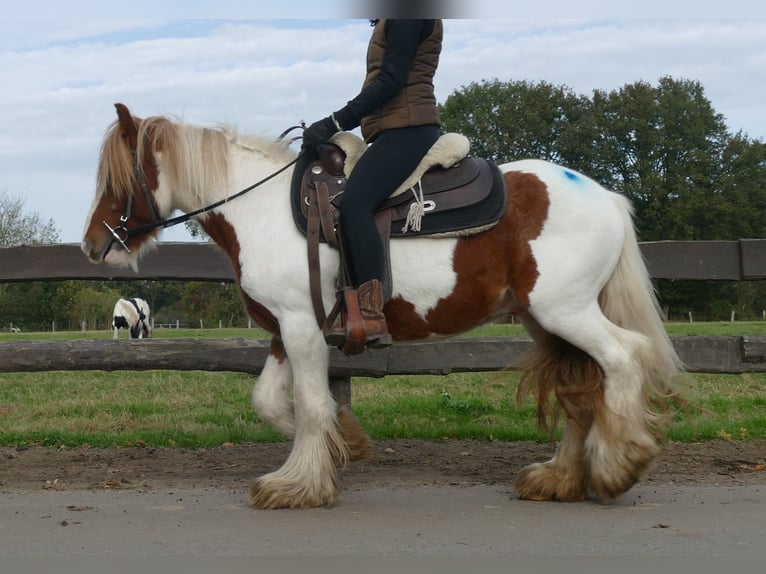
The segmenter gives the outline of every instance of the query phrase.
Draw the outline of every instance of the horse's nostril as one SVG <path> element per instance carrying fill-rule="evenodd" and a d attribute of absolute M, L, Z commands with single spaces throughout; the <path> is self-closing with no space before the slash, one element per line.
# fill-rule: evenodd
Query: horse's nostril
<path fill-rule="evenodd" d="M 90 259 L 94 261 L 100 260 L 100 255 L 97 251 L 95 247 L 91 242 L 86 239 L 84 239 L 81 244 L 81 249 L 84 254 Z"/>

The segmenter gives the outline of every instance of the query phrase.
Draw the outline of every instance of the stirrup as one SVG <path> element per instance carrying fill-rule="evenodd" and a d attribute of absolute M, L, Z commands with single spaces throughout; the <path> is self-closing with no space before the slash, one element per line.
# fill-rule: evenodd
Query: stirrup
<path fill-rule="evenodd" d="M 344 354 L 349 355 L 359 354 L 365 351 L 366 337 L 363 319 L 359 307 L 356 289 L 346 288 L 339 292 L 337 307 L 339 312 L 334 309 L 330 316 L 333 323 L 328 327 L 329 320 L 325 322 L 324 333 L 326 344 L 338 347 Z M 337 324 L 340 319 L 340 325 Z"/>
<path fill-rule="evenodd" d="M 391 346 L 393 341 L 390 333 L 379 333 L 381 334 L 374 335 L 366 340 L 366 348 L 376 349 L 383 348 Z"/>

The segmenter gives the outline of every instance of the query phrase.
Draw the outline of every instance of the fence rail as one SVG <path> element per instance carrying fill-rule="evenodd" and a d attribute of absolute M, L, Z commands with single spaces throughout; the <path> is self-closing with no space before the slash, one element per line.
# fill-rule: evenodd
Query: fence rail
<path fill-rule="evenodd" d="M 38 280 L 138 280 L 142 279 L 165 280 L 235 281 L 231 263 L 223 250 L 213 243 L 170 243 L 161 243 L 159 248 L 142 257 L 139 271 L 92 264 L 87 261 L 78 244 L 62 244 L 39 246 L 24 246 L 0 248 L 0 282 L 18 282 Z M 650 275 L 656 279 L 729 280 L 743 280 L 766 279 L 766 239 L 744 239 L 736 241 L 666 241 L 641 243 L 641 247 Z M 306 254 L 294 254 L 299 258 Z"/>
<path fill-rule="evenodd" d="M 23 340 L 0 343 L 0 372 L 26 372 L 68 370 L 134 370 L 183 370 L 230 371 L 259 374 L 269 353 L 269 340 L 236 338 L 204 339 L 183 339 L 36 341 Z M 477 339 L 470 338 L 431 342 L 396 344 L 386 349 L 368 350 L 364 354 L 348 357 L 336 350 L 332 351 L 330 369 L 331 377 L 443 374 L 458 372 L 481 372 L 519 369 L 532 345 L 531 339 L 520 337 L 494 337 Z M 671 338 L 675 349 L 690 371 L 716 373 L 766 372 L 766 336 L 687 336 Z"/>

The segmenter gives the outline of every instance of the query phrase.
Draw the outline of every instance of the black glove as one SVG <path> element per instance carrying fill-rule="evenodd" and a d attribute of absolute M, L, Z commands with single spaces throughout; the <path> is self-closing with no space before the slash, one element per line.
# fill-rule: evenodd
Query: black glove
<path fill-rule="evenodd" d="M 316 148 L 321 144 L 329 140 L 338 130 L 338 128 L 332 118 L 329 116 L 321 120 L 315 122 L 303 131 L 303 147 L 309 147 Z"/>

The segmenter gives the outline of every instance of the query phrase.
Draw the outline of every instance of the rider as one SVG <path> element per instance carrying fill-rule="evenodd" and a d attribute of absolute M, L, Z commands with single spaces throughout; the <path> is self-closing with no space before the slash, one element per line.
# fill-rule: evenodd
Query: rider
<path fill-rule="evenodd" d="M 391 341 L 383 311 L 384 299 L 382 281 L 384 270 L 383 248 L 374 219 L 374 212 L 413 171 L 440 135 L 440 123 L 433 82 L 441 51 L 443 28 L 441 20 L 381 20 L 370 20 L 374 27 L 367 51 L 367 72 L 360 93 L 345 106 L 329 116 L 310 125 L 303 133 L 304 146 L 317 147 L 338 131 L 353 129 L 360 125 L 364 141 L 371 144 L 358 162 L 349 178 L 339 207 L 343 231 L 350 256 L 352 282 L 357 291 L 360 309 L 364 322 L 367 345 L 371 347 L 386 346 Z"/>

